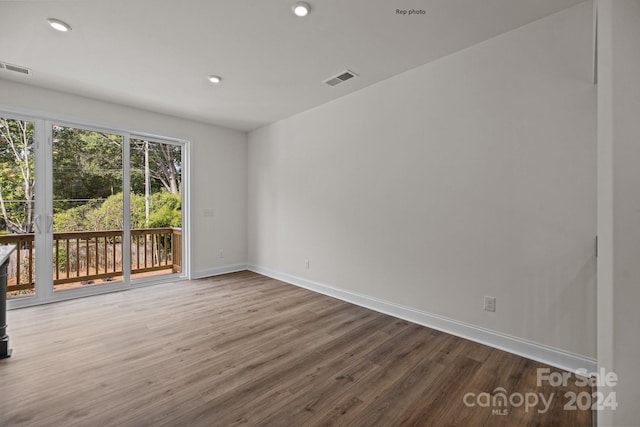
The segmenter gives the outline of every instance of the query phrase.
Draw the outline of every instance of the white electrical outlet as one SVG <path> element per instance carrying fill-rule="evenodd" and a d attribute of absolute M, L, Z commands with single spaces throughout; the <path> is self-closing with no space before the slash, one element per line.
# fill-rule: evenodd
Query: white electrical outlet
<path fill-rule="evenodd" d="M 221 250 L 219 252 L 219 258 L 224 258 L 224 252 L 225 251 Z"/>
<path fill-rule="evenodd" d="M 495 312 L 496 306 L 496 298 L 494 297 L 488 296 L 484 296 L 484 310 L 487 311 L 491 312 Z"/>
<path fill-rule="evenodd" d="M 310 267 L 310 262 L 308 259 L 305 261 L 305 265 L 306 269 L 309 269 Z"/>

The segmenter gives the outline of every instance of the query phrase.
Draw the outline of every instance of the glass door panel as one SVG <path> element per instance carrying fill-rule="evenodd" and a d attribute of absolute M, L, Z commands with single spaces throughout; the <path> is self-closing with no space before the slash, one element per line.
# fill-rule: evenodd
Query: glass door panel
<path fill-rule="evenodd" d="M 41 226 L 41 219 L 36 215 L 35 186 L 35 149 L 34 138 L 35 126 L 33 122 L 4 117 L 0 117 L 0 245 L 15 245 L 16 249 L 11 256 L 8 269 L 7 298 L 14 298 L 35 296 L 35 226 Z"/>
<path fill-rule="evenodd" d="M 123 252 L 127 249 L 123 244 L 123 154 L 124 136 L 54 124 L 52 128 L 52 163 L 53 249 L 53 286 L 55 291 L 89 286 L 104 285 L 123 280 Z"/>
<path fill-rule="evenodd" d="M 182 272 L 182 145 L 139 138 L 130 138 L 130 182 L 131 186 L 130 199 L 131 210 L 130 214 L 131 232 L 131 278 L 137 278 Z"/>

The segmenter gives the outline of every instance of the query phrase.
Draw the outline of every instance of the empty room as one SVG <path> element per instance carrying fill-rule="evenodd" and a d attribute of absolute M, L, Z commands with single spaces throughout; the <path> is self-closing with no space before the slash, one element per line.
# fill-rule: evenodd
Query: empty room
<path fill-rule="evenodd" d="M 640 0 L 134 0 L 0 0 L 0 426 L 639 426 L 640 275 Z"/>

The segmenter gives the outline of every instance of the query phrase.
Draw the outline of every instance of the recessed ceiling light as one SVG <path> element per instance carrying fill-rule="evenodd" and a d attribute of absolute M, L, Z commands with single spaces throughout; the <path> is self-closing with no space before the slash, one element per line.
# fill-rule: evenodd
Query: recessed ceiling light
<path fill-rule="evenodd" d="M 297 16 L 302 17 L 306 16 L 309 12 L 311 8 L 309 4 L 308 3 L 303 1 L 300 1 L 293 4 L 292 9 L 293 13 Z"/>
<path fill-rule="evenodd" d="M 218 76 L 214 75 L 210 75 L 209 74 L 208 79 L 211 83 L 217 84 L 221 82 L 222 78 Z"/>
<path fill-rule="evenodd" d="M 60 20 L 52 18 L 50 18 L 47 20 L 50 26 L 56 30 L 62 32 L 67 32 L 71 30 L 72 29 L 70 25 Z"/>

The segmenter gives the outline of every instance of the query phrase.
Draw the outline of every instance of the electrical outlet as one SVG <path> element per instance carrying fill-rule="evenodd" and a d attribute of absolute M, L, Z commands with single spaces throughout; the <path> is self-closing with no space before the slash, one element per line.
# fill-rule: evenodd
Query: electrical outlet
<path fill-rule="evenodd" d="M 496 306 L 496 298 L 494 297 L 488 296 L 484 296 L 484 310 L 487 311 L 491 312 L 495 312 Z"/>
<path fill-rule="evenodd" d="M 310 269 L 310 261 L 308 259 L 305 261 L 305 265 L 306 269 Z"/>
<path fill-rule="evenodd" d="M 224 258 L 224 252 L 225 251 L 221 250 L 219 252 L 219 258 Z"/>

